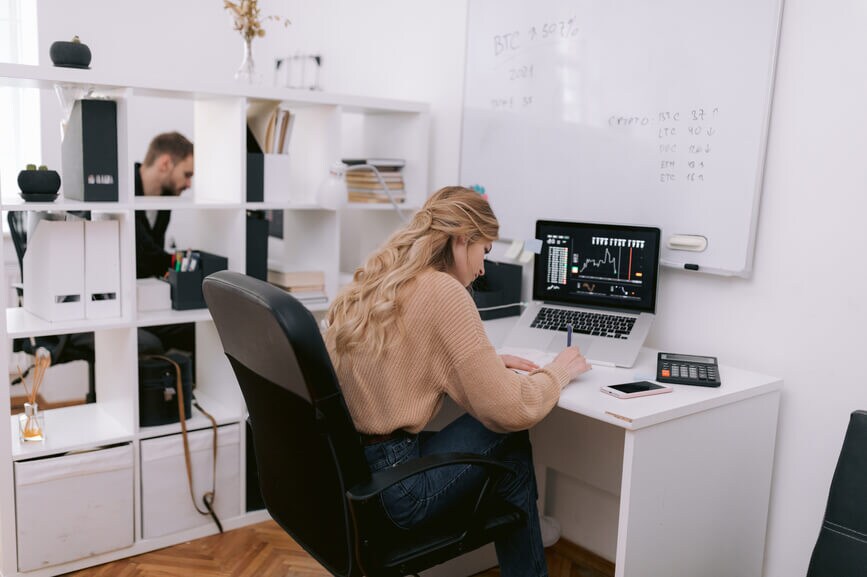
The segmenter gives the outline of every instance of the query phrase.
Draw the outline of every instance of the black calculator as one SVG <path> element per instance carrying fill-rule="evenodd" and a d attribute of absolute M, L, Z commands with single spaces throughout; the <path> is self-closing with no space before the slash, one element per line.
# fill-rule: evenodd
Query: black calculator
<path fill-rule="evenodd" d="M 656 380 L 660 382 L 713 387 L 719 387 L 721 383 L 719 376 L 719 371 L 716 357 L 666 353 L 659 352 L 658 356 Z"/>

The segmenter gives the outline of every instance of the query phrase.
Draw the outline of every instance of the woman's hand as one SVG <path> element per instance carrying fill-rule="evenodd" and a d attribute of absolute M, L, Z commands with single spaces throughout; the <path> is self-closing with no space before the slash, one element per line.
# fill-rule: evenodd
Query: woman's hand
<path fill-rule="evenodd" d="M 531 361 L 517 356 L 506 354 L 508 355 L 499 355 L 506 367 L 510 369 L 529 372 L 537 369 L 540 367 Z"/>
<path fill-rule="evenodd" d="M 574 380 L 575 378 L 591 369 L 591 365 L 576 346 L 566 347 L 561 353 L 560 352 L 551 363 L 551 365 L 556 365 L 566 369 L 570 376 L 570 380 Z"/>

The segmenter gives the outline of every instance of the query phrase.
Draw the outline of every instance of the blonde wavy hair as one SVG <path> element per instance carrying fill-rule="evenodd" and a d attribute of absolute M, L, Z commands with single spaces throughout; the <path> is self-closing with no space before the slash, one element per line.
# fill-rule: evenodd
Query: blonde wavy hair
<path fill-rule="evenodd" d="M 406 226 L 396 232 L 355 271 L 352 283 L 339 294 L 329 309 L 327 319 L 338 358 L 362 343 L 367 343 L 376 357 L 386 348 L 386 335 L 395 327 L 403 334 L 399 319 L 400 305 L 398 298 L 401 289 L 429 267 L 446 273 L 454 263 L 450 240 L 462 236 L 469 243 L 495 240 L 498 236 L 499 224 L 487 200 L 475 191 L 461 187 L 444 187 L 432 195 Z"/>

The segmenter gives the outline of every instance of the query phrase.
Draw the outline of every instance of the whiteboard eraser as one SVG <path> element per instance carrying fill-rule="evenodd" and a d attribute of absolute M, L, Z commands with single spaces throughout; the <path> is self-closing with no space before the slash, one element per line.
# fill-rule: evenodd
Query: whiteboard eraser
<path fill-rule="evenodd" d="M 518 258 L 523 246 L 523 242 L 519 240 L 514 240 L 504 254 L 505 258 L 513 260 Z"/>
<path fill-rule="evenodd" d="M 700 235 L 672 235 L 667 240 L 667 248 L 674 250 L 679 250 L 699 252 L 704 251 L 707 247 L 707 238 Z"/>

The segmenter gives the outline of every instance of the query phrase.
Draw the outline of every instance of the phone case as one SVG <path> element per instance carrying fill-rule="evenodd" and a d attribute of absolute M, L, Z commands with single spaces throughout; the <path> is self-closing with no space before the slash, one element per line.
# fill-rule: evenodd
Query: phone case
<path fill-rule="evenodd" d="M 629 393 L 625 393 L 608 387 L 609 386 L 604 386 L 599 389 L 605 393 L 620 399 L 624 399 L 661 394 L 673 392 L 673 388 L 664 386 L 659 388 L 650 389 L 648 390 Z"/>

